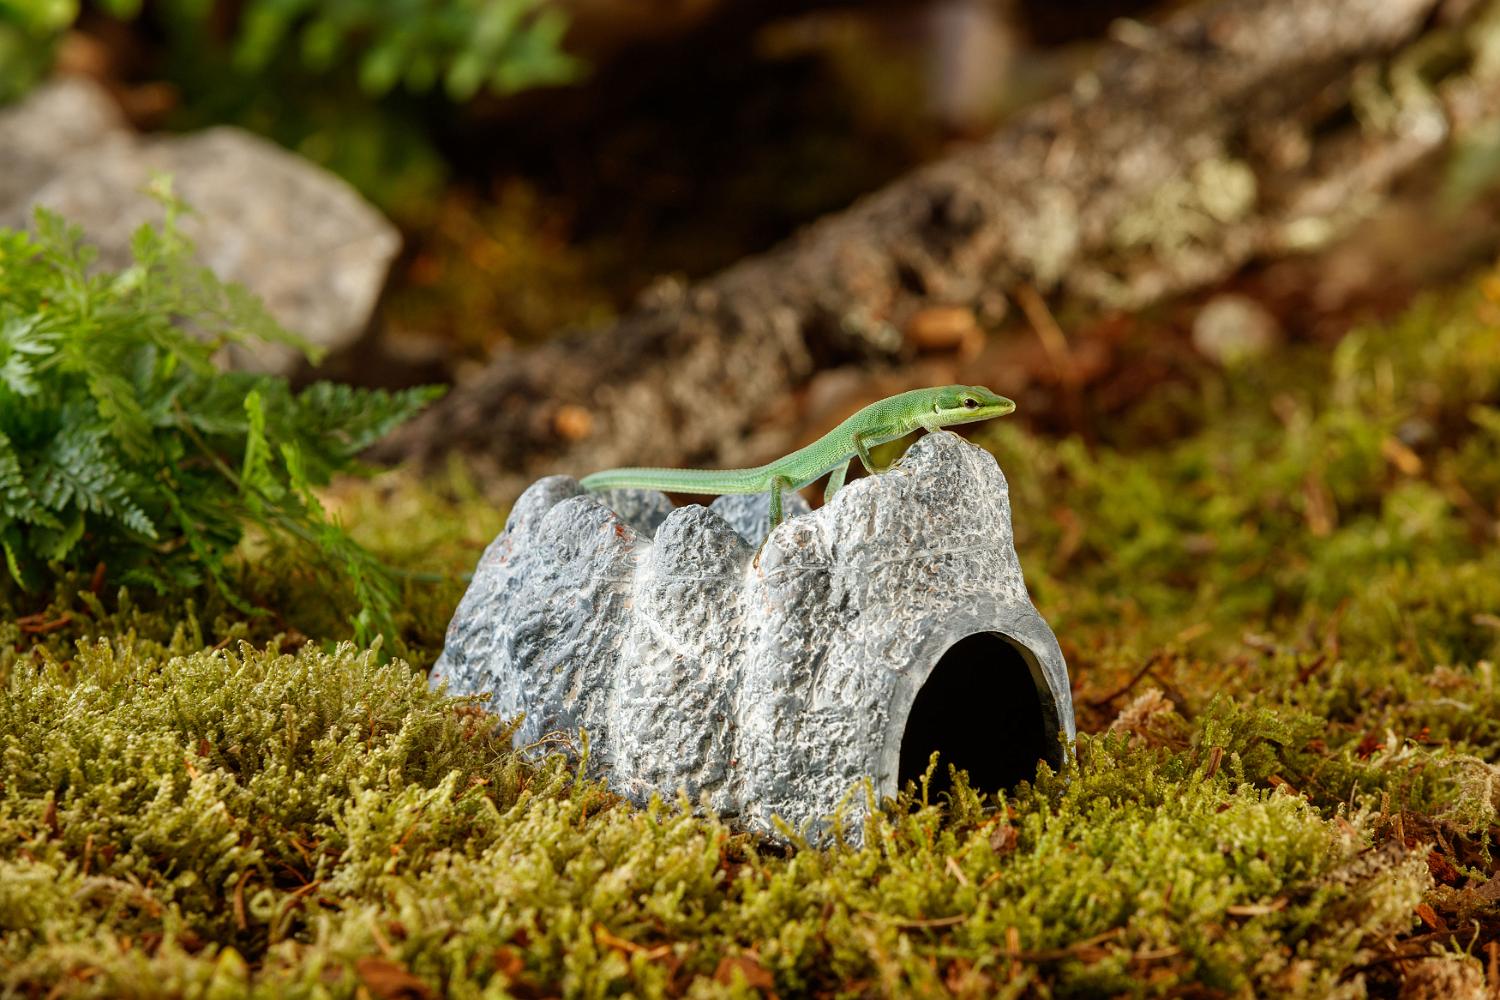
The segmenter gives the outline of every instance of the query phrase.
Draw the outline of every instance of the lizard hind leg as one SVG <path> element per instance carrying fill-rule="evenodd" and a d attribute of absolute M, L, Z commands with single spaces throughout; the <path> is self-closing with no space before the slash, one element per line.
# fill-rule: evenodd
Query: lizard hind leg
<path fill-rule="evenodd" d="M 835 495 L 844 486 L 850 463 L 846 461 L 835 468 L 830 474 L 825 489 L 823 501 L 825 505 L 831 501 Z"/>
<path fill-rule="evenodd" d="M 773 531 L 783 521 L 783 513 L 782 496 L 783 490 L 794 487 L 792 481 L 784 475 L 774 475 L 771 480 L 770 519 L 769 530 Z"/>

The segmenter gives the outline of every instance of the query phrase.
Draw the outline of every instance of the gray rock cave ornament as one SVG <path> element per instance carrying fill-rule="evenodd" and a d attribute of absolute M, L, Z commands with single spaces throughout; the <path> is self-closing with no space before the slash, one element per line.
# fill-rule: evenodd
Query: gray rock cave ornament
<path fill-rule="evenodd" d="M 491 693 L 490 708 L 507 718 L 525 712 L 515 745 L 530 745 L 550 733 L 588 731 L 592 766 L 618 793 L 638 802 L 683 791 L 755 832 L 774 832 L 773 816 L 817 832 L 844 801 L 854 828 L 866 801 L 848 792 L 867 776 L 881 798 L 924 771 L 932 751 L 967 771 L 978 788 L 1000 788 L 1033 776 L 1039 758 L 1057 765 L 1076 734 L 1067 669 L 1054 635 L 1028 599 L 1013 541 L 1007 482 L 993 456 L 950 432 L 921 437 L 891 471 L 852 482 L 817 512 L 791 493 L 785 520 L 755 553 L 768 525 L 767 496 L 731 496 L 675 509 L 661 493 L 635 489 L 588 496 L 570 476 L 536 481 L 518 500 L 502 533 L 488 546 L 452 621 L 432 681 L 457 694 Z"/>

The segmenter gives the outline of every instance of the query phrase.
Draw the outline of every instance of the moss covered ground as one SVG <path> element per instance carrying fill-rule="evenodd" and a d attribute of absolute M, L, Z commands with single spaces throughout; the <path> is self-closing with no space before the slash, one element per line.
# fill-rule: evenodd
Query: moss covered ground
<path fill-rule="evenodd" d="M 1146 445 L 1048 439 L 1002 421 L 980 433 L 1010 477 L 1023 566 L 1072 666 L 1081 735 L 1067 768 L 1007 793 L 930 798 L 916 784 L 865 822 L 861 846 L 778 845 L 748 838 L 678 802 L 625 805 L 560 757 L 524 763 L 482 704 L 429 691 L 424 679 L 467 571 L 503 519 L 455 474 L 437 486 L 398 476 L 337 487 L 327 499 L 360 539 L 406 570 L 403 634 L 389 649 L 358 649 L 314 578 L 264 546 L 247 545 L 239 570 L 265 612 L 252 618 L 215 604 L 159 607 L 68 580 L 49 598 L 11 607 L 0 637 L 0 994 L 24 996 L 1066 996 L 1486 996 L 1500 985 L 1500 281 L 1492 275 L 1326 348 L 1293 347 L 1150 400 L 1137 419 L 1180 431 Z"/>

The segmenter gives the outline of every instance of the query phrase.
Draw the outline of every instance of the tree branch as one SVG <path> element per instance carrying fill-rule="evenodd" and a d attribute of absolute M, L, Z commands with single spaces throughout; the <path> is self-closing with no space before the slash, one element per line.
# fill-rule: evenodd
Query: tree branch
<path fill-rule="evenodd" d="M 1223 278 L 1254 258 L 1324 245 L 1357 221 L 1399 181 L 1480 124 L 1500 117 L 1500 83 L 1473 70 L 1471 28 L 1491 5 L 1471 3 L 1443 22 L 1437 0 L 1223 0 L 1191 8 L 1156 28 L 1129 24 L 1070 92 L 1025 114 L 987 140 L 912 174 L 783 244 L 691 287 L 664 285 L 607 330 L 571 333 L 530 351 L 503 354 L 381 450 L 384 457 L 433 457 L 456 447 L 518 483 L 539 474 L 638 464 L 740 465 L 770 457 L 791 438 L 773 430 L 746 442 L 816 371 L 834 364 L 885 364 L 901 355 L 906 327 L 919 312 L 937 305 L 969 308 L 983 325 L 998 322 L 1014 289 L 1031 285 L 1050 297 L 1101 307 L 1139 307 Z"/>

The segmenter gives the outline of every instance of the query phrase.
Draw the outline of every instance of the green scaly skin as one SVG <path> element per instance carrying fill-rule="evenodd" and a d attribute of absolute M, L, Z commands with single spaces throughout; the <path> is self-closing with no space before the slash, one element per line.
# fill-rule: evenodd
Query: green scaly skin
<path fill-rule="evenodd" d="M 941 428 L 991 419 L 1014 412 L 1015 403 L 981 386 L 953 385 L 908 391 L 876 402 L 859 410 L 820 439 L 780 459 L 754 468 L 725 470 L 649 468 L 619 468 L 596 473 L 581 479 L 581 486 L 590 491 L 636 488 L 709 495 L 771 493 L 770 525 L 773 530 L 782 520 L 782 492 L 802 488 L 831 472 L 825 492 L 825 504 L 843 486 L 851 460 L 857 456 L 869 473 L 878 473 L 869 453 L 872 447 L 906 436 L 920 428 L 930 432 Z"/>

